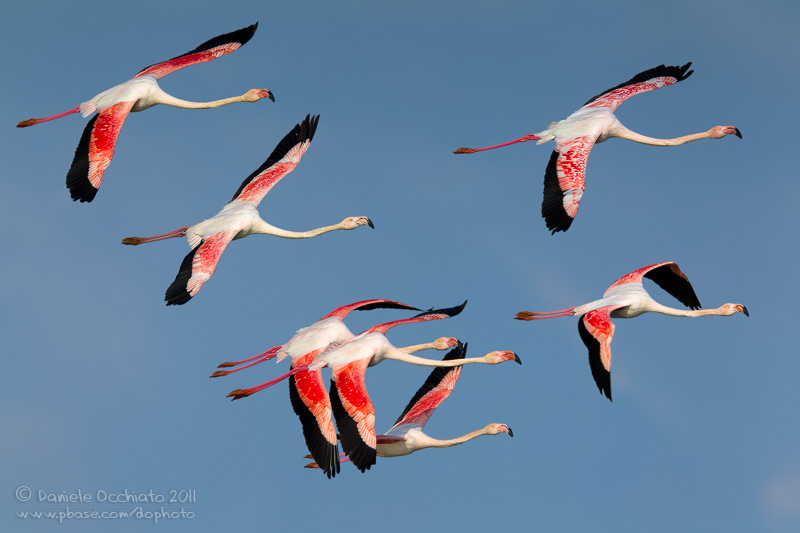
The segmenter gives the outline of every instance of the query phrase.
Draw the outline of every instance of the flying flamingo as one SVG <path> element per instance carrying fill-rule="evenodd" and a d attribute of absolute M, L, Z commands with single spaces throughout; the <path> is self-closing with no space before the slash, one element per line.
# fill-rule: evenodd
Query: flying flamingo
<path fill-rule="evenodd" d="M 648 137 L 629 130 L 618 121 L 614 113 L 625 100 L 640 93 L 650 91 L 682 81 L 692 74 L 690 62 L 681 67 L 661 65 L 638 74 L 629 80 L 592 98 L 582 107 L 564 120 L 551 123 L 548 129 L 538 133 L 526 135 L 514 141 L 479 149 L 461 148 L 453 153 L 464 154 L 497 148 L 531 140 L 538 140 L 537 145 L 555 139 L 556 146 L 545 172 L 542 215 L 551 234 L 568 230 L 576 215 L 585 189 L 585 171 L 588 157 L 593 145 L 615 137 L 656 146 L 674 146 L 706 138 L 719 139 L 732 134 L 742 139 L 741 131 L 733 126 L 716 126 L 707 131 L 670 139 L 660 139 Z"/>
<path fill-rule="evenodd" d="M 298 330 L 294 336 L 283 345 L 273 347 L 259 355 L 239 361 L 222 363 L 217 368 L 227 368 L 249 363 L 234 370 L 216 371 L 210 377 L 214 378 L 224 376 L 244 369 L 277 357 L 280 363 L 287 355 L 294 361 L 314 351 L 319 351 L 326 348 L 331 344 L 341 344 L 355 336 L 344 323 L 344 319 L 354 310 L 363 311 L 377 309 L 403 309 L 420 311 L 420 309 L 395 301 L 383 299 L 373 299 L 356 302 L 337 308 L 309 326 Z M 262 390 L 254 386 L 246 396 Z"/>
<path fill-rule="evenodd" d="M 73 201 L 92 202 L 102 182 L 105 171 L 112 159 L 120 131 L 129 113 L 143 110 L 158 104 L 164 104 L 187 109 L 200 109 L 213 108 L 239 102 L 255 102 L 265 97 L 275 101 L 274 95 L 268 89 L 252 89 L 243 95 L 209 102 L 190 102 L 173 97 L 160 89 L 157 80 L 175 71 L 188 66 L 209 61 L 236 50 L 250 40 L 256 31 L 258 22 L 251 26 L 210 39 L 189 52 L 168 60 L 145 68 L 130 80 L 105 91 L 69 111 L 48 117 L 22 121 L 16 127 L 26 127 L 80 112 L 84 118 L 97 111 L 97 115 L 89 121 L 82 135 L 66 180 Z"/>
<path fill-rule="evenodd" d="M 578 306 L 558 311 L 544 313 L 520 312 L 514 318 L 527 321 L 567 316 L 582 315 L 578 323 L 579 334 L 589 351 L 589 359 L 591 371 L 598 388 L 608 399 L 612 401 L 610 368 L 611 360 L 610 346 L 615 327 L 610 318 L 633 318 L 647 312 L 655 312 L 667 315 L 682 317 L 694 317 L 714 315 L 727 317 L 739 312 L 749 317 L 748 309 L 742 304 L 727 303 L 716 309 L 700 310 L 701 305 L 688 278 L 674 262 L 662 262 L 642 268 L 624 276 L 610 286 L 601 299 Z M 643 276 L 649 279 L 692 310 L 675 309 L 663 305 L 653 300 L 641 284 Z"/>
<path fill-rule="evenodd" d="M 264 197 L 279 181 L 296 167 L 307 150 L 315 132 L 319 116 L 308 117 L 285 136 L 266 161 L 243 182 L 231 201 L 216 215 L 193 226 L 181 228 L 172 232 L 150 237 L 130 237 L 123 239 L 122 244 L 135 245 L 167 239 L 186 236 L 192 250 L 185 258 L 175 279 L 166 291 L 165 298 L 167 305 L 182 305 L 189 301 L 213 274 L 223 252 L 231 241 L 253 234 L 266 234 L 293 239 L 309 238 L 340 229 L 351 230 L 364 225 L 374 226 L 370 219 L 363 216 L 346 218 L 340 223 L 303 232 L 287 231 L 268 224 L 258 214 L 257 206 Z"/>
<path fill-rule="evenodd" d="M 395 321 L 375 326 L 343 345 L 322 353 L 307 369 L 313 371 L 326 366 L 333 369 L 330 398 L 344 452 L 358 469 L 363 472 L 375 464 L 377 449 L 374 408 L 366 389 L 365 374 L 367 367 L 376 365 L 385 359 L 393 359 L 422 366 L 449 367 L 472 363 L 497 364 L 513 360 L 521 364 L 519 357 L 512 351 L 495 351 L 478 358 L 461 359 L 457 361 L 435 361 L 407 354 L 391 345 L 385 335 L 388 330 L 402 324 L 447 318 L 451 315 L 432 312 L 409 319 Z M 291 373 L 303 372 L 303 366 L 297 366 Z"/>
<path fill-rule="evenodd" d="M 376 436 L 377 456 L 384 457 L 394 457 L 407 455 L 422 449 L 432 447 L 449 447 L 461 444 L 482 435 L 494 435 L 506 433 L 513 437 L 513 432 L 508 425 L 500 423 L 492 423 L 483 428 L 454 439 L 442 440 L 431 438 L 423 432 L 424 426 L 438 407 L 453 391 L 462 371 L 462 366 L 448 368 L 442 367 L 434 369 L 422 386 L 416 393 L 391 429 L 384 434 Z M 445 355 L 444 360 L 459 360 L 465 358 L 467 345 L 458 342 L 457 346 Z M 318 463 L 311 463 L 305 468 L 319 468 Z M 345 458 L 341 462 L 349 460 Z"/>
<path fill-rule="evenodd" d="M 256 361 L 238 369 L 245 368 L 272 358 L 290 356 L 292 370 L 288 374 L 254 387 L 234 390 L 228 396 L 235 400 L 243 398 L 265 389 L 291 376 L 290 383 L 290 397 L 294 411 L 301 420 L 304 436 L 310 452 L 329 478 L 339 472 L 338 441 L 333 421 L 331 402 L 322 377 L 321 369 L 303 372 L 296 376 L 292 374 L 297 366 L 307 367 L 328 347 L 339 345 L 355 337 L 342 321 L 354 309 L 364 310 L 382 307 L 389 308 L 416 309 L 405 304 L 388 300 L 368 300 L 339 308 L 311 326 L 302 329 L 285 345 L 275 347 L 255 357 L 233 363 L 224 363 L 220 366 L 230 366 L 251 361 Z M 457 339 L 442 337 L 431 343 L 411 346 L 400 349 L 407 353 L 430 349 L 444 350 L 457 344 Z M 465 302 L 460 307 L 437 310 L 438 315 L 457 316 L 465 306 Z M 237 370 L 216 372 L 210 377 L 217 377 L 228 374 Z M 430 314 L 434 311 L 427 311 L 422 314 Z"/>

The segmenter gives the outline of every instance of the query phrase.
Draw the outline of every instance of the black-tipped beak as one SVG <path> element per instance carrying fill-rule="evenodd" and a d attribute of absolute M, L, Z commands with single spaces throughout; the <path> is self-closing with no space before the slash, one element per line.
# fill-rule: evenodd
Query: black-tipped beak
<path fill-rule="evenodd" d="M 273 92 L 271 91 L 269 91 L 269 99 L 274 102 L 275 102 L 275 97 Z"/>
<path fill-rule="evenodd" d="M 367 219 L 367 223 L 373 230 L 375 227 L 372 221 L 368 218 Z"/>
<path fill-rule="evenodd" d="M 515 360 L 518 364 L 522 365 L 521 359 L 519 357 L 515 352 L 514 354 Z"/>
<path fill-rule="evenodd" d="M 508 426 L 507 425 L 508 431 L 508 433 L 510 437 L 514 437 L 512 429 Z"/>
<path fill-rule="evenodd" d="M 743 304 L 742 307 L 742 311 L 745 315 L 745 316 L 749 317 L 750 316 L 748 311 L 746 307 Z"/>
<path fill-rule="evenodd" d="M 734 126 L 735 134 L 735 135 L 741 139 L 743 138 L 741 133 L 739 129 L 735 127 Z"/>

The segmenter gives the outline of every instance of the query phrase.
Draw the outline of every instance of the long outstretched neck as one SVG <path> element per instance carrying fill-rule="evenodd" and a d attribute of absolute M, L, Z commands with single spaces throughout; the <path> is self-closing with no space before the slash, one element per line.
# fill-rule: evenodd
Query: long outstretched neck
<path fill-rule="evenodd" d="M 315 237 L 322 234 L 341 229 L 346 229 L 344 222 L 337 224 L 323 227 L 303 232 L 298 232 L 281 229 L 262 221 L 252 232 L 262 234 L 268 234 L 291 239 L 302 239 Z"/>
<path fill-rule="evenodd" d="M 656 146 L 675 146 L 684 144 L 701 139 L 711 138 L 716 139 L 724 137 L 731 134 L 741 138 L 741 132 L 736 128 L 732 126 L 717 126 L 707 131 L 670 139 L 661 139 L 648 137 L 628 129 L 622 125 L 618 125 L 614 131 L 613 136 L 644 144 Z"/>
<path fill-rule="evenodd" d="M 436 367 L 456 367 L 464 364 L 477 363 L 487 363 L 487 357 L 458 359 L 454 360 L 432 360 L 412 355 L 407 353 L 403 350 L 399 349 L 392 349 L 384 358 L 391 359 L 421 366 Z"/>
<path fill-rule="evenodd" d="M 205 109 L 221 107 L 229 104 L 250 101 L 246 99 L 247 94 L 238 96 L 226 98 L 218 100 L 206 102 L 194 102 L 180 99 L 166 93 L 163 93 L 159 101 L 159 103 L 185 109 Z"/>
<path fill-rule="evenodd" d="M 431 439 L 430 447 L 449 447 L 456 446 L 480 436 L 490 434 L 489 430 L 490 426 L 472 432 L 457 438 L 445 440 Z"/>
<path fill-rule="evenodd" d="M 187 226 L 174 231 L 159 235 L 148 237 L 128 237 L 122 240 L 122 244 L 129 245 L 135 245 L 169 239 L 172 238 L 185 237 L 189 226 Z"/>
<path fill-rule="evenodd" d="M 55 115 L 43 118 L 35 119 L 31 119 L 25 120 L 17 124 L 17 128 L 21 128 L 30 126 L 44 122 L 53 120 L 76 113 L 80 112 L 80 106 L 79 106 L 71 110 Z"/>
<path fill-rule="evenodd" d="M 530 134 L 509 142 L 487 147 L 475 149 L 469 148 L 460 148 L 452 153 L 456 154 L 466 154 L 489 150 L 503 147 L 532 140 L 539 140 L 542 138 L 532 134 Z"/>
<path fill-rule="evenodd" d="M 662 314 L 679 317 L 691 317 L 714 316 L 727 316 L 731 314 L 724 306 L 717 308 L 693 310 L 683 309 L 677 309 L 665 306 L 659 304 L 657 308 L 652 310 Z"/>

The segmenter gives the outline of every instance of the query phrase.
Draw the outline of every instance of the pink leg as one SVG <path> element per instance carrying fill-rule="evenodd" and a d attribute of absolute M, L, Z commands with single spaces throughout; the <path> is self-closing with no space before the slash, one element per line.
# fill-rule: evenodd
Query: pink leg
<path fill-rule="evenodd" d="M 306 365 L 299 365 L 291 370 L 291 371 L 270 381 L 254 387 L 246 389 L 237 389 L 229 393 L 226 397 L 232 397 L 232 401 L 246 397 L 272 386 L 282 381 L 295 374 L 308 370 L 309 365 L 305 364 Z"/>
<path fill-rule="evenodd" d="M 187 226 L 174 231 L 159 235 L 148 237 L 127 237 L 122 240 L 122 244 L 129 245 L 139 245 L 139 244 L 152 242 L 185 236 L 189 226 Z"/>
<path fill-rule="evenodd" d="M 31 126 L 43 122 L 53 120 L 72 114 L 79 112 L 79 106 L 71 110 L 63 113 L 62 113 L 48 117 L 37 119 L 29 119 L 18 123 L 17 127 L 21 128 Z"/>
<path fill-rule="evenodd" d="M 542 138 L 532 134 L 530 134 L 516 140 L 505 143 L 478 149 L 464 148 L 460 148 L 452 153 L 459 154 L 466 154 L 473 153 L 481 151 L 489 150 L 527 141 L 532 140 L 539 140 Z"/>
<path fill-rule="evenodd" d="M 557 317 L 568 316 L 573 316 L 573 311 L 575 308 L 574 307 L 568 309 L 543 313 L 523 312 L 519 312 L 515 317 L 515 319 L 528 321 L 532 320 L 553 318 Z"/>
<path fill-rule="evenodd" d="M 278 350 L 283 346 L 276 346 L 261 354 L 244 360 L 233 362 L 226 362 L 219 365 L 218 368 L 223 368 L 230 367 L 258 359 L 258 360 L 254 362 L 237 369 L 229 371 L 216 371 L 209 377 L 217 377 L 224 376 L 237 371 L 247 368 L 276 357 Z"/>

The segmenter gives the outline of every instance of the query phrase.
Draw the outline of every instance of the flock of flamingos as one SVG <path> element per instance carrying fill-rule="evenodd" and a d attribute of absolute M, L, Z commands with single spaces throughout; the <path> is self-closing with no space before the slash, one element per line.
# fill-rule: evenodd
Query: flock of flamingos
<path fill-rule="evenodd" d="M 499 364 L 508 361 L 522 362 L 513 351 L 494 351 L 478 358 L 466 358 L 467 345 L 453 338 L 442 337 L 430 343 L 396 349 L 385 335 L 394 326 L 455 317 L 467 305 L 425 311 L 397 301 L 377 299 L 353 303 L 335 309 L 310 326 L 301 329 L 288 341 L 252 358 L 224 364 L 211 377 L 220 377 L 272 359 L 291 358 L 291 371 L 260 386 L 230 392 L 232 399 L 244 398 L 288 378 L 292 406 L 300 420 L 312 463 L 306 466 L 320 469 L 330 478 L 340 471 L 340 462 L 351 461 L 362 473 L 376 463 L 376 457 L 403 456 L 423 448 L 455 446 L 481 435 L 513 434 L 508 424 L 495 423 L 456 439 L 437 440 L 422 432 L 433 411 L 452 393 L 465 363 Z M 743 137 L 735 126 L 716 126 L 708 131 L 671 139 L 653 139 L 624 128 L 613 113 L 629 97 L 686 80 L 692 73 L 689 63 L 682 66 L 656 66 L 594 97 L 566 119 L 551 123 L 547 129 L 503 144 L 478 149 L 460 148 L 455 154 L 467 154 L 536 139 L 538 144 L 553 140 L 556 146 L 545 171 L 542 217 L 551 233 L 569 230 L 584 194 L 586 161 L 594 144 L 616 137 L 651 145 L 672 146 L 706 138 Z M 292 239 L 310 238 L 336 230 L 350 230 L 374 223 L 365 216 L 348 217 L 336 224 L 302 232 L 279 229 L 260 218 L 257 207 L 266 194 L 299 164 L 313 139 L 320 116 L 308 116 L 281 140 L 264 163 L 249 175 L 218 214 L 197 224 L 152 237 L 128 237 L 122 244 L 133 245 L 186 236 L 191 248 L 165 295 L 166 305 L 183 305 L 192 299 L 213 274 L 229 242 L 254 234 L 267 234 Z M 209 102 L 192 102 L 175 98 L 160 89 L 157 79 L 187 66 L 206 62 L 235 51 L 254 36 L 258 23 L 214 38 L 184 54 L 143 69 L 130 80 L 105 91 L 69 111 L 45 118 L 22 121 L 17 127 L 25 127 L 80 112 L 85 118 L 96 113 L 84 129 L 66 180 L 72 199 L 90 203 L 95 197 L 112 160 L 119 132 L 129 114 L 160 104 L 190 109 L 214 108 L 234 103 L 276 98 L 268 89 L 252 89 L 243 95 Z M 681 317 L 749 315 L 744 305 L 728 303 L 716 309 L 703 310 L 690 282 L 675 262 L 664 262 L 637 269 L 614 282 L 600 300 L 548 313 L 519 312 L 517 320 L 535 320 L 577 315 L 579 334 L 588 349 L 591 372 L 599 391 L 611 401 L 610 346 L 614 331 L 613 318 L 633 318 L 649 311 Z M 387 358 L 435 368 L 388 432 L 376 436 L 374 407 L 365 387 L 365 371 Z M 349 313 L 380 308 L 417 311 L 413 317 L 377 325 L 355 336 L 343 322 Z M 643 277 L 653 281 L 689 309 L 672 309 L 653 300 L 642 285 Z M 426 359 L 411 354 L 425 349 L 448 350 L 442 361 Z M 321 372 L 325 366 L 333 370 L 329 393 Z"/>

